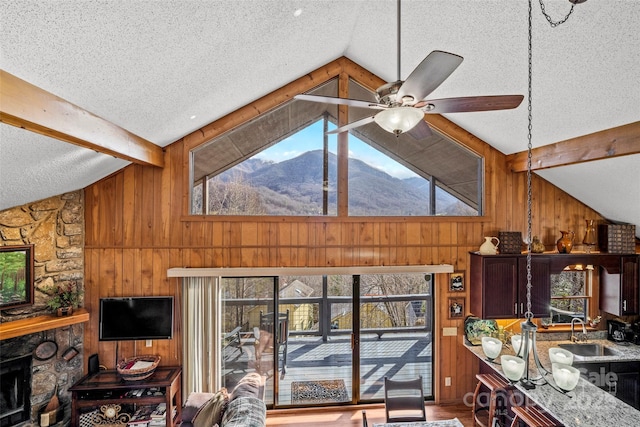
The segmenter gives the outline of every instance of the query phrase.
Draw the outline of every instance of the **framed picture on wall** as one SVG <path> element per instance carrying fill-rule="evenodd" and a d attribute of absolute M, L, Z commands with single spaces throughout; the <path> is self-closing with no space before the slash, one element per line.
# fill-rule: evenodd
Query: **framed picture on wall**
<path fill-rule="evenodd" d="M 2 285 L 0 291 L 0 309 L 4 309 L 18 307 L 33 304 L 34 298 L 34 287 L 33 283 L 34 265 L 34 260 L 33 245 L 22 245 L 18 246 L 0 246 L 0 272 L 2 275 Z"/>
<path fill-rule="evenodd" d="M 457 271 L 450 274 L 449 292 L 462 292 L 465 290 L 464 281 L 464 271 Z"/>
<path fill-rule="evenodd" d="M 449 297 L 448 300 L 448 315 L 449 319 L 463 318 L 465 313 L 464 307 L 465 299 L 460 297 L 461 298 L 455 297 Z"/>

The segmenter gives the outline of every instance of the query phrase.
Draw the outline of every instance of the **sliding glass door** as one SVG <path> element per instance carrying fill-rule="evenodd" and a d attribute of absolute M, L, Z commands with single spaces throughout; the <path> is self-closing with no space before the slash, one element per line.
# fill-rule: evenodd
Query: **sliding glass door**
<path fill-rule="evenodd" d="M 292 318 L 289 339 L 286 375 L 280 378 L 280 391 L 277 401 L 279 405 L 307 406 L 351 403 L 353 395 L 351 391 L 353 358 L 352 351 L 352 276 L 281 276 L 279 295 L 280 311 L 288 310 Z"/>
<path fill-rule="evenodd" d="M 259 372 L 265 380 L 265 402 L 272 405 L 275 393 L 274 368 L 274 345 L 276 341 L 274 336 L 273 315 L 276 302 L 274 297 L 278 281 L 277 277 L 234 277 L 221 279 L 220 294 L 220 308 L 222 315 L 222 331 L 220 352 L 222 375 L 222 385 L 231 391 L 235 386 L 248 372 Z"/>
<path fill-rule="evenodd" d="M 358 340 L 359 344 L 360 401 L 376 401 L 384 398 L 384 378 L 403 380 L 422 377 L 424 396 L 433 397 L 432 363 L 433 347 L 432 323 L 433 303 L 432 285 L 433 277 L 429 274 L 387 274 L 383 275 L 358 275 L 360 331 Z"/>
<path fill-rule="evenodd" d="M 425 396 L 432 396 L 432 349 L 431 334 L 433 305 L 431 288 L 432 275 L 414 274 L 333 275 L 226 278 L 221 279 L 222 340 L 221 349 L 223 385 L 230 389 L 248 372 L 260 372 L 265 380 L 265 397 L 267 404 L 277 407 L 326 405 L 378 401 L 383 399 L 383 377 L 400 378 L 423 377 Z"/>

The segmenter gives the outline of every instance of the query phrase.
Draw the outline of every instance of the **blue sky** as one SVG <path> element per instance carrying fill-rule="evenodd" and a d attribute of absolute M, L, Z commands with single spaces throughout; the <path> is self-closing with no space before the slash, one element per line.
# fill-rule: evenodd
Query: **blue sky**
<path fill-rule="evenodd" d="M 322 121 L 318 121 L 312 125 L 284 140 L 270 148 L 259 153 L 254 157 L 264 160 L 279 162 L 296 157 L 305 152 L 316 149 L 322 149 Z M 355 137 L 350 136 L 349 141 L 350 157 L 359 159 L 372 166 L 384 171 L 390 175 L 399 178 L 418 176 L 397 162 L 371 147 Z M 337 135 L 329 135 L 329 150 L 336 154 L 337 139 Z M 335 125 L 329 124 L 329 130 L 334 129 Z"/>

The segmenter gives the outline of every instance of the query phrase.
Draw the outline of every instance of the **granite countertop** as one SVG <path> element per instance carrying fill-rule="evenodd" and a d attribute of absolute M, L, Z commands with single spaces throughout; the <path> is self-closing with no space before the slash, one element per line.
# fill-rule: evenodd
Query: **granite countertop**
<path fill-rule="evenodd" d="M 561 393 L 548 384 L 537 386 L 533 389 L 527 390 L 519 383 L 514 384 L 522 393 L 536 402 L 567 427 L 600 427 L 613 426 L 618 427 L 640 425 L 640 412 L 629 405 L 619 400 L 609 393 L 597 387 L 582 377 L 575 389 L 567 394 Z M 574 359 L 574 363 L 619 361 L 640 361 L 640 346 L 634 345 L 623 346 L 607 340 L 589 340 L 588 343 L 599 344 L 611 348 L 617 354 L 610 356 L 591 356 L 586 358 Z M 538 339 L 536 344 L 538 356 L 544 369 L 551 371 L 551 365 L 548 354 L 548 349 L 562 343 L 569 343 L 569 340 L 557 341 L 545 341 Z M 503 376 L 499 358 L 494 363 L 488 362 L 480 346 L 465 345 L 469 350 Z M 539 374 L 532 356 L 529 363 L 530 378 L 537 378 Z M 509 346 L 504 346 L 501 353 L 513 355 L 515 351 Z M 549 373 L 545 378 L 553 384 L 553 377 Z"/>

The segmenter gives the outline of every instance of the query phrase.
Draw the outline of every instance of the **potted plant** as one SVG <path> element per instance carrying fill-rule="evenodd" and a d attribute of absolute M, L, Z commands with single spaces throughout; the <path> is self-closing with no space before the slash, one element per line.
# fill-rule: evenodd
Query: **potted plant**
<path fill-rule="evenodd" d="M 59 286 L 49 294 L 51 297 L 47 303 L 48 307 L 57 312 L 58 316 L 71 315 L 74 308 L 78 308 L 81 296 L 81 290 L 75 282 L 68 282 Z"/>

